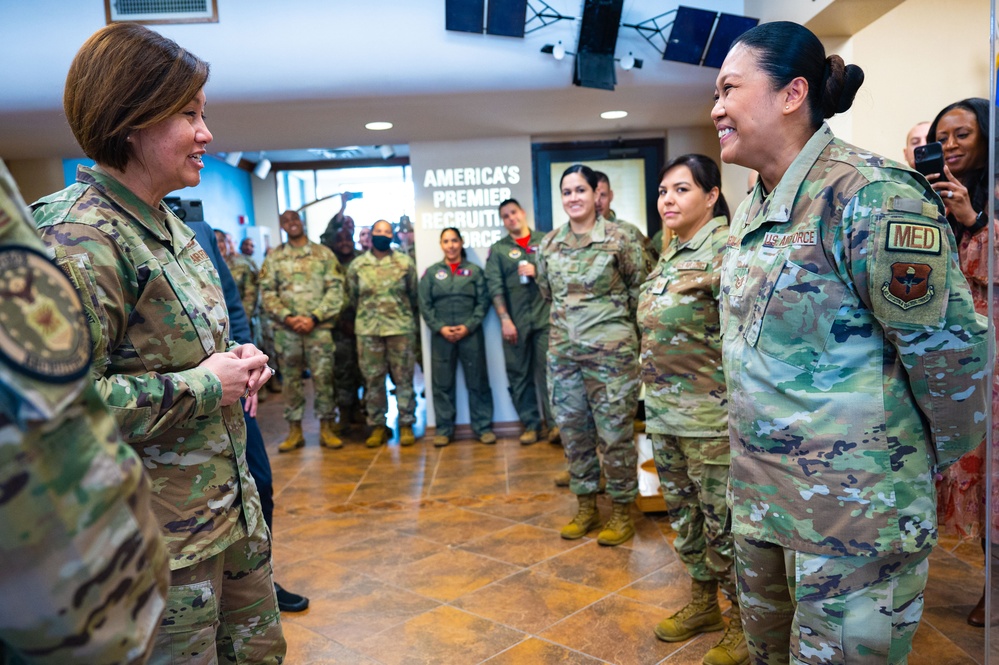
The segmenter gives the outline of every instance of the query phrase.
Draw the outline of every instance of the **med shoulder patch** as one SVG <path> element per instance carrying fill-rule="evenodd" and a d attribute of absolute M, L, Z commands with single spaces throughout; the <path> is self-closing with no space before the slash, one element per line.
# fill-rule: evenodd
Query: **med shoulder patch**
<path fill-rule="evenodd" d="M 78 294 L 65 274 L 45 255 L 35 249 L 18 245 L 0 246 L 0 360 L 15 370 L 37 380 L 52 383 L 65 383 L 77 380 L 88 374 L 92 353 L 88 324 Z"/>

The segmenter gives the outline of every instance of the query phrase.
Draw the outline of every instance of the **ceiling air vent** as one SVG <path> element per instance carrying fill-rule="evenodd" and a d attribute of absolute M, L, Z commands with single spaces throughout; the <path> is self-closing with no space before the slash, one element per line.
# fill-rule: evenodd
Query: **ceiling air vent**
<path fill-rule="evenodd" d="M 217 0 L 105 0 L 106 15 L 107 23 L 120 22 L 131 22 L 147 24 L 166 24 L 218 22 Z"/>

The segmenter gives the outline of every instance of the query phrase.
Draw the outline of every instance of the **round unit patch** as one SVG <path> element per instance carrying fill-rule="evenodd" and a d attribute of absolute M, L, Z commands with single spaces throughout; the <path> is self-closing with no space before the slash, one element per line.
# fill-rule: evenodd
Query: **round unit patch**
<path fill-rule="evenodd" d="M 88 373 L 92 355 L 88 325 L 78 294 L 65 274 L 42 253 L 24 246 L 0 246 L 0 360 L 29 377 L 48 382 L 63 383 L 79 379 Z"/>
<path fill-rule="evenodd" d="M 519 259 L 522 255 L 522 254 L 521 250 L 517 249 L 511 249 L 508 254 L 509 258 L 514 259 L 514 260 Z"/>
<path fill-rule="evenodd" d="M 438 280 L 444 280 L 448 278 L 449 274 L 449 272 L 445 270 L 441 269 L 435 274 L 435 278 Z"/>

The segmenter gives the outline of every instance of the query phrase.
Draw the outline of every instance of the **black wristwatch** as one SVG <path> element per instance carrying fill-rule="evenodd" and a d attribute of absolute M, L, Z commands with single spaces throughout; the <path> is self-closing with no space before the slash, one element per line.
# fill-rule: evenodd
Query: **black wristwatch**
<path fill-rule="evenodd" d="M 987 210 L 984 210 L 977 214 L 976 221 L 972 225 L 966 228 L 971 232 L 978 231 L 986 226 L 988 222 L 988 217 Z"/>
<path fill-rule="evenodd" d="M 313 315 L 310 315 L 314 325 L 318 326 L 320 323 L 320 321 L 315 314 L 311 314 Z"/>

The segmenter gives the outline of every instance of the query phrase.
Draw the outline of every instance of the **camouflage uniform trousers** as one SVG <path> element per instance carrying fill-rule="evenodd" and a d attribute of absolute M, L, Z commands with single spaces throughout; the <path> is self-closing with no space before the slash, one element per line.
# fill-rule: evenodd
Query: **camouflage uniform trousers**
<path fill-rule="evenodd" d="M 149 665 L 214 665 L 218 663 L 247 663 L 277 665 L 284 661 L 286 648 L 272 576 L 270 543 L 263 526 L 258 532 L 234 543 L 217 555 L 191 566 L 172 571 L 172 579 L 164 614 Z"/>
<path fill-rule="evenodd" d="M 306 399 L 305 398 L 302 373 L 305 368 L 310 369 L 315 391 L 315 413 L 319 419 L 332 419 L 335 415 L 333 376 L 334 347 L 330 329 L 314 329 L 306 335 L 301 335 L 281 326 L 275 325 L 275 345 L 283 374 L 286 404 L 284 412 L 285 419 L 289 421 L 302 421 Z"/>
<path fill-rule="evenodd" d="M 413 382 L 415 362 L 415 334 L 410 333 L 402 335 L 384 336 L 357 335 L 357 347 L 359 366 L 364 379 L 367 422 L 369 426 L 385 425 L 387 406 L 386 383 L 386 372 L 390 371 L 396 387 L 400 426 L 412 426 L 415 422 L 415 412 L 416 404 Z"/>
<path fill-rule="evenodd" d="M 355 412 L 359 407 L 358 389 L 362 386 L 362 377 L 359 366 L 357 338 L 353 335 L 336 328 L 331 332 L 335 346 L 334 367 L 335 400 L 339 409 L 341 423 L 349 422 L 349 415 Z"/>
<path fill-rule="evenodd" d="M 526 430 L 539 430 L 541 426 L 541 417 L 550 426 L 553 422 L 547 385 L 546 366 L 546 358 L 549 342 L 549 332 L 546 328 L 518 335 L 517 344 L 503 343 L 503 351 L 511 398 L 520 420 Z M 538 409 L 539 397 L 542 409 Z"/>
<path fill-rule="evenodd" d="M 929 549 L 918 552 L 878 556 L 853 556 L 833 557 L 789 550 L 778 545 L 735 535 L 736 567 L 743 626 L 753 665 L 780 665 L 784 664 L 835 665 L 846 663 L 861 665 L 905 664 L 923 611 L 923 591 L 927 583 Z"/>
<path fill-rule="evenodd" d="M 603 459 L 603 470 L 607 481 L 606 492 L 616 502 L 632 502 L 637 494 L 637 454 L 634 442 L 634 419 L 640 385 L 637 346 L 634 340 L 599 345 L 581 345 L 570 342 L 551 345 L 548 356 L 547 378 L 554 416 L 561 433 L 570 470 L 570 490 L 577 495 L 592 494 L 598 491 L 601 463 L 598 452 Z"/>
<path fill-rule="evenodd" d="M 681 437 L 650 433 L 653 455 L 672 528 L 677 535 L 672 545 L 691 578 L 704 582 L 717 580 L 725 596 L 732 602 L 737 602 L 733 564 L 734 552 L 731 530 L 731 521 L 726 501 L 729 470 L 728 457 L 729 437 Z"/>

